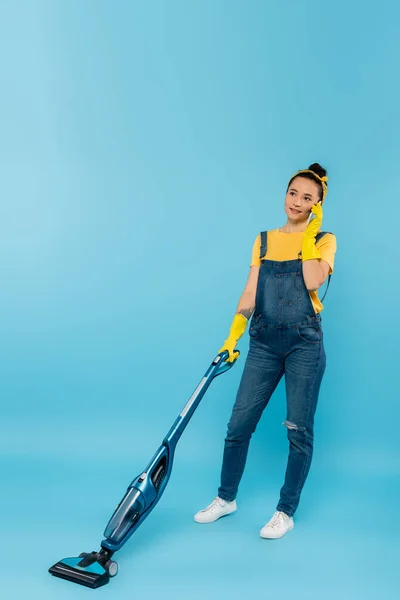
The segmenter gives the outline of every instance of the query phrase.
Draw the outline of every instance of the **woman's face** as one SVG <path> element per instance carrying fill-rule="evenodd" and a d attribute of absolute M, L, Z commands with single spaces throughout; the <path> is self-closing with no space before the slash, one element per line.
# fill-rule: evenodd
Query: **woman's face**
<path fill-rule="evenodd" d="M 311 211 L 311 207 L 319 201 L 320 197 L 320 188 L 317 183 L 309 179 L 299 176 L 298 176 L 291 183 L 285 198 L 285 212 L 292 221 L 298 222 L 307 220 Z"/>

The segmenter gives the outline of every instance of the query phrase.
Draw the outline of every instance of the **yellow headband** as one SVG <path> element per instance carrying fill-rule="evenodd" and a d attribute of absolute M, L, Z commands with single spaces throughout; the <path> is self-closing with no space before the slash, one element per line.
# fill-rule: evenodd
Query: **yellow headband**
<path fill-rule="evenodd" d="M 292 178 L 292 179 L 303 173 L 310 173 L 314 176 L 321 181 L 323 193 L 322 201 L 323 203 L 328 192 L 327 181 L 328 181 L 328 177 L 326 176 L 320 177 L 318 174 L 311 170 L 307 169 L 303 170 L 301 170 L 296 173 Z"/>

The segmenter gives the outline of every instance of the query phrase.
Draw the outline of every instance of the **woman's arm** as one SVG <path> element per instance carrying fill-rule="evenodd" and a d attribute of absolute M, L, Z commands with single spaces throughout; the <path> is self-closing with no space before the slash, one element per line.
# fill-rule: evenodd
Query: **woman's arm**
<path fill-rule="evenodd" d="M 309 223 L 304 233 L 302 243 L 303 273 L 304 280 L 308 291 L 315 291 L 319 289 L 327 278 L 334 259 L 334 255 L 336 250 L 336 237 L 330 233 L 324 237 L 322 243 L 316 246 L 316 237 L 322 226 L 323 213 L 322 204 L 319 202 L 311 207 L 311 211 L 315 216 Z M 321 256 L 330 257 L 325 261 Z"/>
<path fill-rule="evenodd" d="M 314 259 L 310 260 L 303 261 L 303 274 L 306 287 L 308 291 L 315 291 L 319 289 L 323 284 L 327 278 L 329 273 L 330 267 L 329 263 L 322 259 Z"/>
<path fill-rule="evenodd" d="M 245 332 L 248 321 L 255 308 L 255 301 L 259 270 L 259 266 L 251 266 L 247 282 L 238 304 L 236 313 L 234 316 L 230 329 L 228 337 L 218 352 L 228 351 L 229 355 L 226 360 L 229 362 L 236 360 L 239 354 L 235 349 L 237 342 Z"/>
<path fill-rule="evenodd" d="M 236 314 L 242 314 L 248 321 L 251 316 L 255 307 L 255 303 L 256 293 L 260 266 L 251 266 L 246 285 L 244 290 L 241 296 L 237 307 Z"/>

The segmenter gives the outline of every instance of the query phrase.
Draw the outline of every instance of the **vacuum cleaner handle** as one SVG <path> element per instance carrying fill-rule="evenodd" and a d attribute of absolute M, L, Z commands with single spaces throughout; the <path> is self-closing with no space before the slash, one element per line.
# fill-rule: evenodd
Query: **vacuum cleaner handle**
<path fill-rule="evenodd" d="M 240 355 L 240 351 L 236 349 L 234 351 L 238 353 L 237 357 L 231 363 L 226 360 L 229 356 L 228 351 L 224 351 L 218 354 L 212 363 L 212 365 L 219 365 L 213 376 L 213 378 L 229 370 L 233 366 Z"/>

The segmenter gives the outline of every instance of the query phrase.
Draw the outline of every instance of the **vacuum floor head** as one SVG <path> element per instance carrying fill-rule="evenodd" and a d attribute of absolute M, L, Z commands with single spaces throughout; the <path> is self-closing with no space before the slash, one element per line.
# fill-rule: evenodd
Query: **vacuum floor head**
<path fill-rule="evenodd" d="M 49 569 L 49 572 L 53 575 L 93 589 L 100 587 L 108 583 L 110 578 L 116 575 L 118 570 L 117 562 L 109 560 L 104 565 L 99 562 L 99 558 L 103 562 L 101 553 L 93 552 L 89 554 L 83 553 L 78 557 L 64 558 Z"/>

